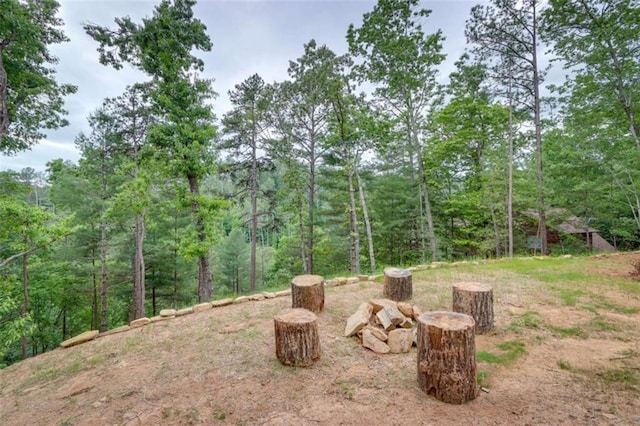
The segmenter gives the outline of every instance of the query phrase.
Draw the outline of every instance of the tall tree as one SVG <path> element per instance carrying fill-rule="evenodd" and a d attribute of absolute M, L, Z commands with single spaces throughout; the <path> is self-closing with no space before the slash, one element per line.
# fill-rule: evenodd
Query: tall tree
<path fill-rule="evenodd" d="M 490 5 L 477 5 L 472 8 L 471 16 L 467 23 L 465 33 L 468 41 L 474 44 L 473 50 L 479 57 L 492 61 L 494 73 L 503 86 L 511 88 L 519 94 L 518 98 L 533 116 L 534 136 L 534 147 L 536 155 L 537 207 L 539 219 L 538 233 L 540 241 L 540 247 L 543 254 L 548 254 L 547 239 L 546 211 L 543 172 L 541 99 L 540 88 L 544 74 L 539 65 L 539 16 L 542 2 L 538 0 L 525 0 L 521 3 L 508 0 L 492 0 Z"/>
<path fill-rule="evenodd" d="M 112 118 L 112 132 L 120 139 L 123 163 L 119 167 L 119 172 L 124 173 L 123 184 L 119 189 L 119 193 L 114 202 L 114 209 L 120 213 L 124 211 L 130 212 L 135 216 L 134 229 L 135 248 L 133 258 L 133 302 L 132 319 L 137 319 L 145 316 L 145 265 L 144 261 L 145 215 L 149 204 L 151 181 L 149 167 L 150 161 L 144 162 L 148 167 L 143 167 L 143 151 L 146 142 L 147 132 L 153 121 L 148 98 L 149 85 L 139 84 L 127 87 L 124 94 L 113 99 L 107 99 L 103 104 L 104 113 Z"/>
<path fill-rule="evenodd" d="M 543 37 L 553 45 L 553 51 L 573 72 L 564 93 L 569 89 L 580 91 L 580 95 L 585 98 L 580 105 L 573 104 L 574 108 L 587 107 L 605 112 L 607 119 L 627 130 L 636 148 L 640 150 L 640 103 L 636 95 L 640 89 L 640 41 L 637 36 L 637 32 L 640 27 L 640 6 L 637 1 L 627 0 L 582 0 L 578 1 L 552 0 L 544 14 Z"/>
<path fill-rule="evenodd" d="M 230 149 L 235 159 L 231 167 L 232 177 L 248 190 L 251 204 L 250 265 L 250 291 L 254 292 L 256 288 L 256 260 L 258 225 L 259 221 L 258 200 L 260 193 L 260 171 L 272 169 L 272 161 L 264 155 L 268 152 L 267 144 L 271 138 L 269 133 L 270 115 L 271 91 L 258 74 L 254 74 L 241 83 L 235 86 L 235 90 L 228 92 L 234 108 L 223 117 L 224 134 L 228 137 L 222 148 Z"/>
<path fill-rule="evenodd" d="M 20 312 L 20 320 L 11 322 L 10 328 L 20 324 L 25 327 L 24 331 L 21 336 L 22 342 L 22 360 L 28 357 L 27 345 L 29 324 L 29 296 L 30 292 L 29 267 L 29 259 L 31 254 L 48 246 L 56 240 L 69 233 L 69 230 L 64 222 L 56 222 L 50 213 L 41 207 L 29 204 L 26 200 L 29 188 L 19 183 L 9 172 L 1 172 L 0 177 L 0 182 L 3 186 L 0 190 L 0 217 L 3 225 L 0 229 L 0 272 L 14 262 L 20 261 L 19 280 L 22 284 L 22 304 Z M 5 309 L 15 306 L 12 301 L 2 302 Z"/>
<path fill-rule="evenodd" d="M 219 270 L 221 277 L 221 284 L 229 288 L 228 289 L 236 294 L 241 294 L 243 290 L 243 284 L 246 284 L 247 279 L 246 272 L 248 249 L 246 240 L 246 236 L 240 228 L 235 228 L 221 241 L 218 255 L 221 266 Z"/>
<path fill-rule="evenodd" d="M 383 137 L 385 121 L 378 115 L 362 93 L 359 97 L 353 94 L 349 75 L 345 75 L 340 79 L 335 81 L 329 95 L 331 110 L 327 139 L 330 146 L 328 157 L 334 162 L 341 166 L 347 179 L 349 230 L 349 248 L 351 271 L 354 275 L 360 273 L 360 246 L 361 234 L 358 213 L 362 212 L 362 220 L 367 241 L 369 257 L 369 265 L 372 273 L 376 271 L 376 266 L 371 223 L 366 198 L 364 181 L 359 174 L 363 166 L 363 157 L 366 151 L 374 149 L 374 139 Z"/>
<path fill-rule="evenodd" d="M 360 235 L 358 223 L 355 193 L 355 176 L 360 155 L 356 143 L 358 139 L 352 122 L 354 114 L 355 97 L 346 92 L 343 87 L 337 87 L 331 95 L 332 114 L 331 125 L 332 135 L 336 145 L 334 154 L 343 164 L 347 177 L 349 200 L 349 253 L 351 274 L 360 274 Z"/>
<path fill-rule="evenodd" d="M 219 203 L 201 195 L 200 186 L 202 179 L 211 172 L 214 158 L 211 142 L 217 132 L 212 123 L 214 117 L 208 101 L 215 95 L 211 87 L 211 81 L 198 78 L 196 74 L 204 69 L 204 62 L 193 54 L 194 50 L 209 51 L 212 45 L 204 24 L 194 16 L 193 9 L 196 0 L 163 0 L 154 10 L 152 17 L 143 19 L 141 24 L 134 23 L 129 17 L 116 19 L 116 30 L 92 24 L 85 25 L 85 31 L 99 43 L 100 63 L 113 65 L 117 70 L 126 62 L 148 74 L 153 80 L 150 95 L 155 112 L 159 115 L 159 122 L 150 129 L 149 140 L 160 152 L 170 175 L 186 179 L 189 191 L 188 198 L 191 208 L 197 241 L 194 250 L 198 258 L 198 300 L 203 301 L 210 299 L 213 293 L 213 286 L 209 253 L 211 244 L 207 221 L 212 212 L 219 207 Z"/>
<path fill-rule="evenodd" d="M 121 182 L 116 172 L 117 168 L 122 161 L 122 149 L 121 140 L 114 131 L 113 118 L 103 109 L 99 109 L 88 118 L 92 131 L 88 135 L 81 133 L 76 139 L 76 145 L 81 153 L 79 173 L 90 189 L 91 197 L 85 198 L 84 202 L 92 207 L 93 213 L 88 224 L 93 236 L 95 247 L 99 254 L 94 254 L 93 259 L 99 258 L 99 273 L 100 303 L 100 331 L 106 331 L 108 327 L 109 267 L 108 253 L 110 232 L 112 225 L 108 212 L 117 188 Z"/>
<path fill-rule="evenodd" d="M 426 127 L 427 114 L 439 100 L 439 85 L 436 80 L 437 72 L 436 67 L 446 58 L 442 51 L 443 36 L 440 30 L 428 35 L 423 31 L 421 22 L 430 15 L 431 11 L 426 9 L 419 9 L 419 0 L 379 0 L 371 13 L 364 14 L 362 25 L 357 29 L 351 24 L 348 30 L 347 38 L 351 55 L 363 59 L 355 68 L 362 81 L 369 81 L 375 85 L 374 94 L 387 111 L 395 117 L 401 125 L 411 169 L 417 168 L 418 174 L 419 203 L 421 208 L 420 221 L 422 248 L 422 255 L 424 259 L 426 249 L 425 240 L 428 232 L 432 260 L 438 260 L 437 242 L 431 209 L 430 194 L 423 162 L 424 150 L 424 137 L 423 132 Z M 427 228 L 425 233 L 425 219 Z"/>
<path fill-rule="evenodd" d="M 640 42 L 637 35 L 640 27 L 640 5 L 634 0 L 583 0 L 575 2 L 552 0 L 544 14 L 543 36 L 553 47 L 553 51 L 571 72 L 570 76 L 563 85 L 558 88 L 563 108 L 565 137 L 556 140 L 571 143 L 571 147 L 587 156 L 589 162 L 595 161 L 605 172 L 593 177 L 607 177 L 626 207 L 624 215 L 633 215 L 635 224 L 640 224 L 640 176 L 637 165 L 640 157 L 640 103 L 637 98 L 640 91 Z M 606 184 L 597 181 L 591 183 L 596 188 Z M 607 217 L 612 209 L 600 213 L 601 217 Z M 617 201 L 607 207 L 616 207 Z"/>
<path fill-rule="evenodd" d="M 76 91 L 76 86 L 56 83 L 55 70 L 50 66 L 57 63 L 58 59 L 49 52 L 49 46 L 69 41 L 61 29 L 62 21 L 58 16 L 59 3 L 54 0 L 3 0 L 0 15 L 0 153 L 11 154 L 27 149 L 36 143 L 43 137 L 42 129 L 54 129 L 67 124 L 63 107 L 63 97 Z"/>
<path fill-rule="evenodd" d="M 290 61 L 288 71 L 291 81 L 285 81 L 277 86 L 274 109 L 275 113 L 275 125 L 284 143 L 279 149 L 279 157 L 288 157 L 286 161 L 303 162 L 306 166 L 307 179 L 306 184 L 306 232 L 301 232 L 301 254 L 306 273 L 313 273 L 314 261 L 314 234 L 317 185 L 317 169 L 328 146 L 323 143 L 328 124 L 330 107 L 328 100 L 328 88 L 345 65 L 345 58 L 337 55 L 324 45 L 319 46 L 312 40 L 304 46 L 304 54 L 295 61 Z M 298 203 L 301 209 L 303 200 L 299 198 Z"/>
<path fill-rule="evenodd" d="M 503 185 L 496 185 L 491 191 L 487 190 L 487 178 L 492 171 L 488 166 L 495 166 L 488 160 L 500 152 L 506 131 L 507 113 L 506 108 L 493 102 L 488 86 L 487 69 L 483 64 L 472 62 L 466 53 L 456 64 L 456 70 L 450 75 L 449 102 L 434 115 L 433 124 L 434 131 L 430 161 L 434 163 L 432 167 L 438 170 L 438 185 L 446 186 L 444 193 L 443 207 L 448 217 L 450 242 L 453 256 L 483 256 L 490 253 L 492 244 L 496 255 L 501 255 L 499 230 L 503 227 L 496 212 L 506 197 L 506 192 L 495 190 Z M 487 229 L 494 229 L 492 239 Z M 496 204 L 495 196 L 500 197 Z"/>

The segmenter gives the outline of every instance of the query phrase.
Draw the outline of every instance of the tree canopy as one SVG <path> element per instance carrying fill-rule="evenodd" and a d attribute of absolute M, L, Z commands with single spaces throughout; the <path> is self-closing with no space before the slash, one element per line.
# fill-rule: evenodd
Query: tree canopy
<path fill-rule="evenodd" d="M 54 0 L 3 0 L 0 15 L 0 152 L 9 155 L 30 148 L 44 137 L 43 129 L 54 129 L 69 124 L 65 118 L 66 112 L 63 107 L 64 96 L 75 92 L 77 88 L 71 84 L 59 84 L 55 78 L 56 73 L 53 67 L 58 60 L 50 51 L 49 46 L 69 41 L 61 29 L 62 21 L 58 16 L 59 3 Z"/>

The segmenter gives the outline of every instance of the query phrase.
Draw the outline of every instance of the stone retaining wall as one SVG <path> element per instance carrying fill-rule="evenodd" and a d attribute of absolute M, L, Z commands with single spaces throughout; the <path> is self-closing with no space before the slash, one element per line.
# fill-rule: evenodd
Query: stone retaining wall
<path fill-rule="evenodd" d="M 62 342 L 60 346 L 65 348 L 81 344 L 94 339 L 109 335 L 128 331 L 128 330 L 145 326 L 156 322 L 168 320 L 178 317 L 192 314 L 228 305 L 254 301 L 258 301 L 291 295 L 291 289 L 272 292 L 264 292 L 246 296 L 239 296 L 235 298 L 228 298 L 197 304 L 191 307 L 184 308 L 179 310 L 171 309 L 165 309 L 161 310 L 159 315 L 149 318 L 145 317 L 134 320 L 127 325 L 122 326 L 100 333 L 96 330 L 87 331 Z M 381 279 L 382 275 L 360 275 L 351 277 L 338 277 L 331 279 L 325 281 L 325 287 L 332 287 L 356 283 L 363 281 L 368 281 L 373 282 Z M 423 265 L 407 268 L 407 270 L 412 271 L 421 270 L 441 266 L 435 264 L 431 266 Z"/>

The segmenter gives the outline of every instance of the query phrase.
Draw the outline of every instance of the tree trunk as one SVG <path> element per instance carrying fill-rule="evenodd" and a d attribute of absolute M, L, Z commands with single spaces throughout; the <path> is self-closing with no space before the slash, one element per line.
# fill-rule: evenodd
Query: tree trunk
<path fill-rule="evenodd" d="M 173 295 L 174 309 L 178 309 L 178 252 L 178 243 L 179 245 L 178 236 L 177 210 L 174 209 L 173 244 Z"/>
<path fill-rule="evenodd" d="M 321 312 L 324 306 L 324 280 L 322 276 L 316 275 L 301 275 L 294 277 L 291 283 L 292 297 L 292 308 L 303 308 L 315 313 Z"/>
<path fill-rule="evenodd" d="M 405 301 L 412 298 L 412 275 L 410 271 L 393 267 L 384 268 L 384 282 L 383 293 L 384 297 L 394 301 Z"/>
<path fill-rule="evenodd" d="M 253 295 L 256 289 L 256 266 L 257 261 L 256 256 L 257 239 L 258 217 L 257 201 L 258 191 L 258 170 L 257 157 L 256 134 L 256 127 L 254 122 L 252 141 L 252 157 L 251 180 L 251 231 L 250 254 L 250 291 Z"/>
<path fill-rule="evenodd" d="M 298 226 L 300 250 L 300 255 L 302 264 L 302 268 L 305 273 L 309 273 L 308 262 L 306 251 L 306 244 L 304 236 L 303 206 L 303 200 L 301 190 L 298 194 Z"/>
<path fill-rule="evenodd" d="M 92 321 L 91 330 L 97 330 L 99 326 L 98 292 L 98 281 L 96 273 L 95 256 L 95 248 L 92 248 L 92 280 L 93 284 L 92 305 Z"/>
<path fill-rule="evenodd" d="M 426 249 L 425 242 L 424 221 L 426 218 L 427 224 L 427 230 L 431 253 L 431 257 L 434 262 L 438 260 L 437 249 L 437 245 L 430 202 L 429 191 L 424 167 L 423 152 L 415 127 L 415 120 L 414 115 L 415 111 L 412 105 L 408 105 L 408 115 L 407 130 L 410 145 L 412 149 L 418 156 L 417 161 L 419 177 L 419 193 L 420 215 L 421 243 L 422 249 L 421 260 L 423 264 L 426 260 L 425 253 Z M 424 207 L 424 215 L 421 213 Z"/>
<path fill-rule="evenodd" d="M 496 258 L 500 258 L 500 239 L 499 228 L 498 224 L 495 210 L 492 204 L 491 208 L 492 226 L 493 226 L 494 238 L 495 252 Z"/>
<path fill-rule="evenodd" d="M 426 243 L 426 236 L 425 213 L 424 199 L 423 193 L 424 189 L 421 180 L 418 187 L 419 209 L 420 245 L 420 263 L 423 264 L 426 262 L 426 250 L 427 252 Z"/>
<path fill-rule="evenodd" d="M 512 258 L 514 254 L 514 243 L 513 220 L 513 163 L 514 159 L 513 138 L 513 113 L 512 109 L 513 105 L 513 99 L 511 89 L 511 79 L 508 86 L 508 100 L 509 104 L 508 109 L 508 193 L 507 202 L 508 252 L 509 258 Z"/>
<path fill-rule="evenodd" d="M 29 279 L 28 274 L 28 253 L 24 253 L 22 256 L 22 268 L 23 290 L 23 303 L 21 311 L 21 316 L 24 320 L 26 317 L 28 310 L 29 299 L 28 290 Z M 23 334 L 22 339 L 22 358 L 23 360 L 27 358 L 27 336 Z M 25 247 L 27 242 L 25 237 Z"/>
<path fill-rule="evenodd" d="M 430 247 L 432 254 L 432 261 L 434 262 L 438 261 L 437 244 L 434 227 L 432 213 L 430 203 L 428 185 L 427 187 L 426 177 L 423 169 L 422 173 L 423 195 L 424 197 L 425 211 L 427 222 L 427 228 L 429 235 Z"/>
<path fill-rule="evenodd" d="M 315 314 L 305 309 L 287 309 L 274 317 L 275 344 L 276 356 L 280 362 L 286 365 L 301 366 L 310 366 L 319 359 L 321 354 L 319 337 L 317 323 L 317 318 Z"/>
<path fill-rule="evenodd" d="M 157 315 L 157 304 L 156 291 L 156 287 L 154 284 L 152 287 L 152 315 L 155 316 Z"/>
<path fill-rule="evenodd" d="M 144 217 L 140 214 L 137 214 L 135 220 L 135 245 L 134 268 L 134 276 L 133 301 L 134 307 L 132 320 L 133 320 L 145 317 L 145 268 L 143 250 L 145 231 Z"/>
<path fill-rule="evenodd" d="M 544 189 L 543 169 L 541 123 L 541 106 L 539 88 L 540 82 L 537 61 L 537 20 L 536 16 L 537 8 L 536 2 L 532 2 L 532 14 L 533 18 L 532 31 L 532 57 L 533 79 L 534 103 L 534 115 L 535 137 L 537 160 L 537 175 L 538 197 L 539 229 L 539 234 L 541 245 L 541 251 L 543 255 L 548 255 L 546 216 Z"/>
<path fill-rule="evenodd" d="M 66 340 L 68 334 L 67 331 L 67 318 L 66 307 L 62 312 L 62 339 L 63 341 Z"/>
<path fill-rule="evenodd" d="M 419 387 L 424 392 L 443 402 L 455 404 L 461 404 L 474 399 L 478 393 L 478 388 L 476 380 L 476 368 L 474 326 L 474 320 L 470 316 L 453 312 L 433 311 L 421 315 L 417 320 L 417 374 Z"/>
<path fill-rule="evenodd" d="M 0 44 L 0 139 L 3 139 L 7 135 L 10 122 L 7 99 L 8 79 L 6 71 L 4 67 L 3 59 L 4 51 L 9 40 L 3 40 Z"/>
<path fill-rule="evenodd" d="M 358 189 L 361 205 L 367 238 L 369 254 L 370 264 L 370 269 L 372 274 L 376 272 L 376 264 L 375 259 L 373 242 L 371 224 L 369 218 L 367 203 L 366 202 L 365 189 L 359 174 L 356 169 L 355 174 L 358 185 Z"/>
<path fill-rule="evenodd" d="M 350 225 L 350 254 L 351 272 L 354 276 L 360 273 L 360 260 L 359 229 L 357 221 L 357 217 L 355 197 L 355 192 L 353 182 L 353 174 L 354 176 L 352 165 L 348 165 L 348 183 L 350 207 L 349 221 Z"/>
<path fill-rule="evenodd" d="M 107 314 L 107 295 L 108 291 L 107 268 L 107 240 L 106 242 L 107 235 L 106 224 L 103 217 L 101 219 L 101 236 L 100 251 L 101 255 L 100 259 L 101 271 L 101 320 L 100 331 L 105 333 L 108 329 Z M 104 216 L 104 211 L 102 215 Z"/>
<path fill-rule="evenodd" d="M 313 274 L 314 266 L 314 224 L 315 216 L 314 212 L 315 200 L 315 155 L 312 154 L 309 167 L 310 176 L 309 177 L 308 208 L 308 217 L 309 223 L 307 224 L 308 228 L 307 245 L 307 267 L 306 274 Z"/>
<path fill-rule="evenodd" d="M 457 283 L 453 287 L 452 300 L 452 311 L 464 314 L 471 316 L 475 322 L 474 332 L 478 334 L 482 334 L 490 331 L 493 327 L 494 320 L 493 299 L 493 292 L 492 287 L 486 284 L 471 282 Z"/>
<path fill-rule="evenodd" d="M 200 194 L 199 189 L 199 179 L 191 174 L 188 178 L 192 201 L 191 200 L 192 213 L 195 223 L 196 232 L 199 246 L 199 251 L 203 250 L 203 247 L 207 247 L 207 236 L 200 210 L 200 205 L 198 199 Z M 210 300 L 213 293 L 213 286 L 208 250 L 204 254 L 200 254 L 198 260 L 198 302 L 202 303 Z"/>
<path fill-rule="evenodd" d="M 636 226 L 640 231 L 640 198 L 636 190 L 632 177 L 629 174 L 630 183 L 632 186 L 632 190 L 630 191 L 625 187 L 623 183 L 620 179 L 615 173 L 614 169 L 609 169 L 609 173 L 610 172 L 614 181 L 624 195 L 627 201 L 627 205 L 628 205 L 632 213 Z M 628 192 L 632 192 L 633 197 L 634 195 L 634 200 L 632 200 Z"/>
<path fill-rule="evenodd" d="M 101 155 L 101 194 L 100 217 L 100 255 L 101 277 L 101 320 L 100 331 L 105 333 L 108 329 L 107 306 L 108 281 L 107 278 L 107 227 L 106 216 L 107 182 L 105 160 L 107 153 L 107 148 L 103 145 Z M 107 143 L 104 140 L 102 144 Z"/>

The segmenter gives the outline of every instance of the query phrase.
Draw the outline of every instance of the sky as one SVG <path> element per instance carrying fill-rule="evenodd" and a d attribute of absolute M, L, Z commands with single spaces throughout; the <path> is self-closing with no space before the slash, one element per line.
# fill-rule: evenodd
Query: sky
<path fill-rule="evenodd" d="M 205 61 L 205 69 L 202 77 L 214 79 L 214 88 L 219 95 L 214 104 L 215 113 L 219 120 L 230 107 L 227 92 L 256 72 L 268 83 L 287 79 L 287 68 L 290 60 L 295 60 L 303 54 L 303 45 L 313 39 L 320 45 L 325 44 L 338 55 L 347 52 L 346 33 L 349 25 L 361 26 L 363 14 L 372 10 L 375 4 L 374 0 L 200 0 L 194 9 L 195 14 L 206 26 L 213 45 L 212 51 L 198 55 Z M 96 44 L 83 30 L 83 24 L 91 23 L 114 28 L 114 18 L 128 16 L 135 22 L 152 15 L 153 7 L 161 1 L 133 0 L 59 0 L 61 6 L 59 15 L 65 23 L 64 30 L 71 42 L 52 46 L 51 51 L 60 59 L 57 68 L 57 82 L 73 84 L 78 87 L 77 93 L 67 97 L 65 104 L 70 125 L 55 131 L 48 131 L 46 138 L 30 150 L 8 157 L 0 154 L 0 170 L 12 169 L 18 171 L 26 167 L 41 171 L 46 170 L 46 162 L 59 158 L 76 162 L 80 156 L 73 142 L 80 132 L 90 132 L 86 117 L 98 108 L 106 97 L 115 97 L 123 93 L 127 85 L 146 80 L 146 75 L 130 68 L 118 70 L 99 64 Z M 429 34 L 441 29 L 445 37 L 443 49 L 448 57 L 439 70 L 443 83 L 454 68 L 453 64 L 465 49 L 464 25 L 470 10 L 478 1 L 456 0 L 422 1 L 422 6 L 432 10 L 432 14 L 423 24 L 423 30 Z"/>

